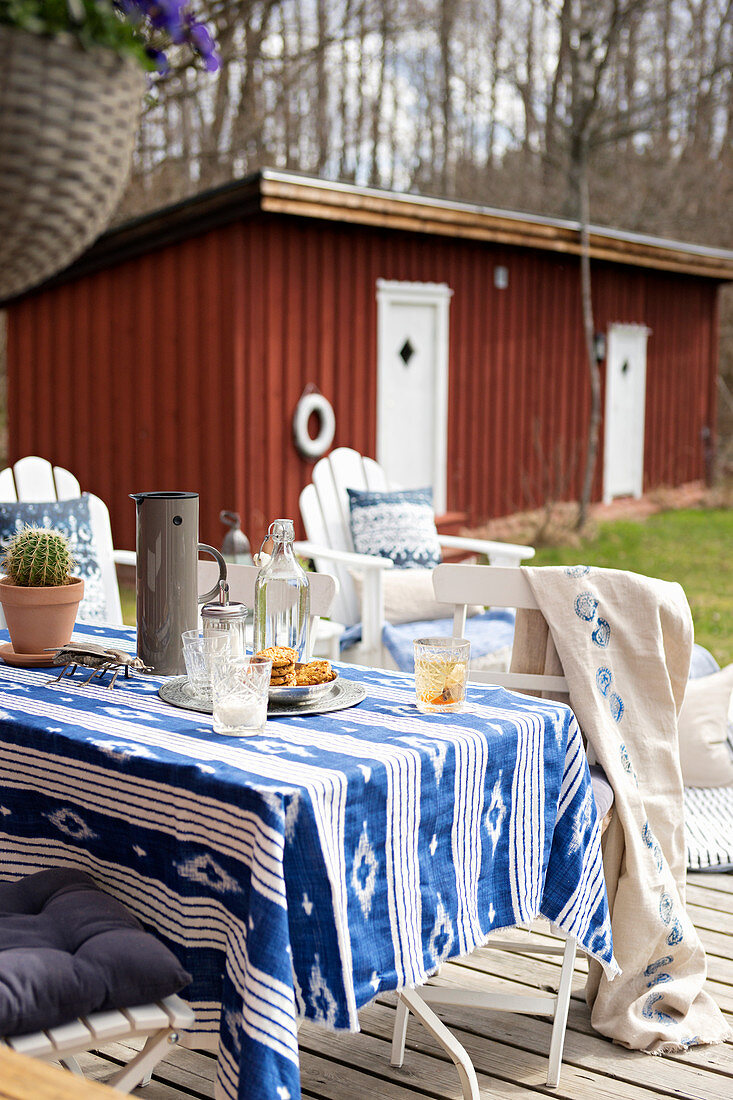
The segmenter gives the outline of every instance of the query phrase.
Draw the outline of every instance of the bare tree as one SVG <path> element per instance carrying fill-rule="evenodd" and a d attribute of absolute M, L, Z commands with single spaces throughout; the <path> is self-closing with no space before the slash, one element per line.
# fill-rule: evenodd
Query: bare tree
<path fill-rule="evenodd" d="M 601 400 L 599 369 L 592 352 L 593 316 L 588 224 L 592 220 L 647 232 L 733 245 L 733 0 L 311 0 L 309 0 L 200 0 L 199 6 L 215 22 L 223 61 L 216 75 L 184 70 L 173 54 L 171 70 L 147 107 L 137 150 L 135 176 L 120 217 L 158 206 L 272 163 L 361 183 L 437 194 L 575 218 L 581 223 L 581 289 L 590 396 L 586 462 L 580 492 L 579 522 L 583 523 L 593 487 L 598 448 Z M 723 297 L 723 333 L 733 332 L 726 319 L 733 304 Z"/>

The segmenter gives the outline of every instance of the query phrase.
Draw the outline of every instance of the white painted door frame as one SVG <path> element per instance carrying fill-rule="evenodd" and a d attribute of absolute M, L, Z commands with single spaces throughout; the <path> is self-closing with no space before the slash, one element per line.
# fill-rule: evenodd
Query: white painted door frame
<path fill-rule="evenodd" d="M 613 323 L 609 326 L 607 340 L 604 436 L 603 501 L 608 504 L 614 497 L 629 495 L 639 499 L 643 492 L 646 390 L 646 346 L 650 331 L 644 324 Z"/>
<path fill-rule="evenodd" d="M 434 393 L 432 483 L 435 512 L 439 514 L 446 510 L 447 484 L 448 369 L 449 365 L 448 341 L 450 300 L 454 292 L 445 284 L 406 282 L 377 279 L 378 321 L 377 344 L 378 369 L 377 374 L 378 411 L 377 418 L 377 462 L 383 464 L 386 439 L 384 433 L 390 429 L 380 414 L 380 401 L 390 383 L 389 366 L 393 352 L 389 345 L 389 306 L 396 305 L 432 306 L 434 319 L 434 348 L 435 382 Z"/>

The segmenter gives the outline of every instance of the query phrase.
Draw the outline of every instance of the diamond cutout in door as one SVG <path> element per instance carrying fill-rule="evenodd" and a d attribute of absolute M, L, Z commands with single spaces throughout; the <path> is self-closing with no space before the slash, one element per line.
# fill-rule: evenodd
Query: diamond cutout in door
<path fill-rule="evenodd" d="M 410 361 L 415 354 L 416 350 L 411 343 L 408 336 L 398 353 L 407 367 Z"/>

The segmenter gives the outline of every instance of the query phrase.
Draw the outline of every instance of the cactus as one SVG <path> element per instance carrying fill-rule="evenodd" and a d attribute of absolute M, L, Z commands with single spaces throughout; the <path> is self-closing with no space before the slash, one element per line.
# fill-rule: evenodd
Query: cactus
<path fill-rule="evenodd" d="M 9 581 L 16 586 L 29 587 L 51 587 L 71 583 L 71 572 L 74 565 L 68 538 L 61 532 L 51 529 L 27 526 L 12 537 L 6 548 L 2 565 Z"/>

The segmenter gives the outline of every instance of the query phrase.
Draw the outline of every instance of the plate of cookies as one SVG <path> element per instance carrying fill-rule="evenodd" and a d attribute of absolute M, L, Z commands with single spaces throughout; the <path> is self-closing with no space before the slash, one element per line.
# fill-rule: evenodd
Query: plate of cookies
<path fill-rule="evenodd" d="M 297 650 L 283 646 L 273 646 L 258 652 L 256 656 L 271 659 L 273 663 L 270 682 L 269 697 L 271 701 L 280 704 L 299 704 L 313 701 L 328 693 L 338 679 L 338 674 L 326 659 L 315 659 L 303 664 L 297 661 Z"/>

